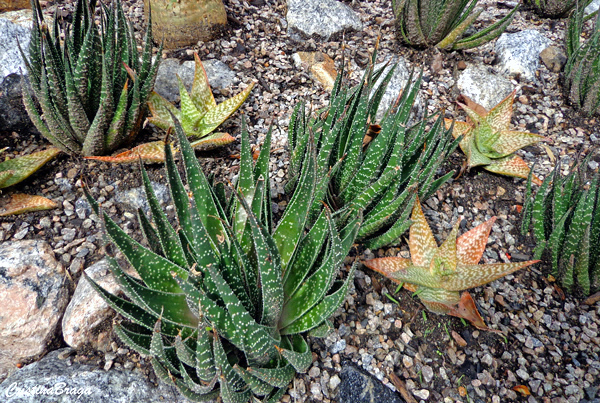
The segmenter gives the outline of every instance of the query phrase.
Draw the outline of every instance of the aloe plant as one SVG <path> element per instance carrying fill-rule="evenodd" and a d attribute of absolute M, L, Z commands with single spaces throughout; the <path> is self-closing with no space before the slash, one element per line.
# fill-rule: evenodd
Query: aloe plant
<path fill-rule="evenodd" d="M 592 16 L 584 17 L 584 8 L 581 4 L 571 15 L 565 36 L 567 51 L 567 62 L 565 66 L 565 89 L 571 104 L 589 116 L 600 113 L 600 12 L 596 11 L 596 19 L 590 35 L 586 42 L 580 43 L 585 20 Z"/>
<path fill-rule="evenodd" d="M 149 20 L 141 61 L 132 29 L 126 19 L 119 0 L 112 0 L 110 7 L 101 6 L 100 25 L 96 24 L 94 18 L 96 0 L 78 0 L 71 22 L 61 26 L 57 15 L 51 29 L 44 20 L 39 0 L 32 0 L 33 22 L 28 59 L 23 55 L 28 71 L 28 77 L 23 88 L 23 99 L 28 114 L 38 131 L 58 148 L 69 154 L 81 154 L 86 156 L 107 154 L 135 137 L 140 129 L 146 112 L 146 101 L 154 84 L 159 58 L 152 62 L 152 45 L 151 24 Z"/>
<path fill-rule="evenodd" d="M 365 261 L 365 266 L 382 274 L 416 294 L 429 311 L 439 314 L 446 314 L 467 319 L 477 327 L 485 330 L 489 330 L 478 312 L 470 294 L 466 291 L 460 296 L 459 291 L 483 285 L 537 262 L 537 260 L 522 262 L 494 264 L 478 264 L 482 257 L 495 217 L 474 228 L 457 238 L 460 221 L 459 219 L 447 239 L 438 247 L 432 232 L 424 216 L 418 200 L 413 207 L 409 239 L 410 259 L 399 257 L 378 258 Z"/>
<path fill-rule="evenodd" d="M 467 157 L 466 164 L 467 169 L 478 166 L 483 166 L 483 168 L 491 172 L 516 177 L 525 178 L 529 177 L 530 169 L 522 158 L 515 154 L 516 151 L 526 146 L 534 144 L 540 141 L 549 139 L 538 134 L 510 130 L 510 121 L 512 114 L 512 107 L 516 89 L 491 110 L 487 111 L 482 107 L 472 108 L 459 102 L 459 106 L 468 114 L 469 122 L 456 121 L 445 119 L 446 128 L 453 128 L 452 133 L 455 138 L 461 138 L 460 147 Z M 533 174 L 533 181 L 538 185 L 542 182 Z"/>
<path fill-rule="evenodd" d="M 593 0 L 526 0 L 526 3 L 533 7 L 536 13 L 544 17 L 555 18 L 559 18 L 567 16 L 577 5 L 579 3 L 584 8 L 588 6 Z"/>
<path fill-rule="evenodd" d="M 305 103 L 299 103 L 291 118 L 288 133 L 292 153 L 289 166 L 290 188 L 297 181 L 305 165 L 313 162 L 306 159 L 308 149 L 315 147 L 317 151 L 317 176 L 322 182 L 312 210 L 319 212 L 322 199 L 335 211 L 336 220 L 341 224 L 356 211 L 362 210 L 364 219 L 356 240 L 373 249 L 399 242 L 401 236 L 410 226 L 408 216 L 418 193 L 425 200 L 453 175 L 453 171 L 436 179 L 439 168 L 457 146 L 458 141 L 453 141 L 450 130 L 445 130 L 440 116 L 433 123 L 428 117 L 416 124 L 409 126 L 411 110 L 420 84 L 420 77 L 413 81 L 411 75 L 401 95 L 393 106 L 383 116 L 379 124 L 375 124 L 378 109 L 385 90 L 394 73 L 394 66 L 383 76 L 385 66 L 375 71 L 372 66 L 376 58 L 373 54 L 373 62 L 366 72 L 359 86 L 351 89 L 342 84 L 343 72 L 338 76 L 330 98 L 329 107 L 312 117 L 305 116 Z"/>
<path fill-rule="evenodd" d="M 499 36 L 511 22 L 518 8 L 518 5 L 504 17 L 488 27 L 472 34 L 466 34 L 467 30 L 471 27 L 484 9 L 480 7 L 476 8 L 478 0 L 392 0 L 392 8 L 396 18 L 396 26 L 402 40 L 410 46 L 419 47 L 427 47 L 434 46 L 440 49 L 451 50 L 475 48 Z"/>
<path fill-rule="evenodd" d="M 242 105 L 249 95 L 254 85 L 254 81 L 244 90 L 235 96 L 217 105 L 211 90 L 206 73 L 198 54 L 194 52 L 195 62 L 195 72 L 191 92 L 187 91 L 181 79 L 177 76 L 181 102 L 180 110 L 153 90 L 149 98 L 148 105 L 152 116 L 148 118 L 149 122 L 164 130 L 174 127 L 171 113 L 180 121 L 184 132 L 192 139 L 200 139 L 192 142 L 192 146 L 206 148 L 212 145 L 218 146 L 227 144 L 235 140 L 227 133 L 210 134 Z"/>
<path fill-rule="evenodd" d="M 523 212 L 522 233 L 526 233 L 532 224 L 536 246 L 534 253 L 536 259 L 542 257 L 546 250 L 551 263 L 553 276 L 569 291 L 577 291 L 582 294 L 587 295 L 600 289 L 600 171 L 593 172 L 588 164 L 593 154 L 592 152 L 579 163 L 570 169 L 566 177 L 560 174 L 560 164 L 556 165 L 553 172 L 546 177 L 533 198 L 528 184 Z"/>
<path fill-rule="evenodd" d="M 90 203 L 103 218 L 108 237 L 121 251 L 139 275 L 139 280 L 125 273 L 114 258 L 107 258 L 128 299 L 123 299 L 109 293 L 88 279 L 108 304 L 128 320 L 116 325 L 115 331 L 125 343 L 141 353 L 150 356 L 157 376 L 167 383 L 174 384 L 189 400 L 202 401 L 219 396 L 223 402 L 278 401 L 296 372 L 306 370 L 313 360 L 303 333 L 323 335 L 330 325 L 327 319 L 343 301 L 354 271 L 353 266 L 345 281 L 337 279 L 337 274 L 354 239 L 359 223 L 358 215 L 341 231 L 337 230 L 327 209 L 323 207 L 312 228 L 306 229 L 307 218 L 317 184 L 314 150 L 310 162 L 304 167 L 296 189 L 278 225 L 273 230 L 269 186 L 270 132 L 254 165 L 247 132 L 243 130 L 239 176 L 234 192 L 227 198 L 223 184 L 209 184 L 180 125 L 175 119 L 175 130 L 180 144 L 189 190 L 185 188 L 174 161 L 170 146 L 165 148 L 167 175 L 179 224 L 173 228 L 159 205 L 143 167 L 142 176 L 152 214 L 153 225 L 140 210 L 140 225 L 150 248 L 138 244 L 111 220 L 90 196 Z"/>

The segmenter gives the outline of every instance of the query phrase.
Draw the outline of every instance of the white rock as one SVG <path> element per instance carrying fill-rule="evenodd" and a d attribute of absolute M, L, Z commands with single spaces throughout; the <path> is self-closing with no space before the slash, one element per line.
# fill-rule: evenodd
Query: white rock
<path fill-rule="evenodd" d="M 0 245 L 0 294 L 2 298 L 2 308 L 0 312 L 0 381 L 16 370 L 16 364 L 36 359 L 45 353 L 48 345 L 53 339 L 68 301 L 68 289 L 69 281 L 62 266 L 58 263 L 49 244 L 41 240 L 26 240 L 15 242 L 6 242 Z"/>
<path fill-rule="evenodd" d="M 492 108 L 496 105 L 512 92 L 513 86 L 509 80 L 503 77 L 497 75 L 490 72 L 488 67 L 481 65 L 470 65 L 462 72 L 457 81 L 457 87 L 461 94 L 465 95 L 488 110 Z"/>
<path fill-rule="evenodd" d="M 288 26 L 288 33 L 292 39 L 299 41 L 306 38 L 315 37 L 328 41 L 331 37 L 349 29 L 360 31 L 363 26 L 358 16 L 350 7 L 336 0 L 287 0 L 287 13 L 286 18 Z"/>
<path fill-rule="evenodd" d="M 535 72 L 539 66 L 540 54 L 543 50 L 551 45 L 552 41 L 545 37 L 536 30 L 525 30 L 512 34 L 502 34 L 498 39 L 495 45 L 495 51 L 497 55 L 501 69 L 506 73 L 513 75 L 520 74 L 522 78 L 533 81 L 535 81 Z"/>
<path fill-rule="evenodd" d="M 82 277 L 77 286 L 74 294 L 65 312 L 62 322 L 62 328 L 64 341 L 70 346 L 77 349 L 85 345 L 91 346 L 95 349 L 102 349 L 103 346 L 98 345 L 98 340 L 106 340 L 107 337 L 98 335 L 98 328 L 102 326 L 106 321 L 114 315 L 114 311 L 92 287 L 86 278 Z M 102 260 L 86 269 L 85 273 L 99 285 L 111 293 L 116 294 L 120 291 L 120 287 L 109 269 L 109 265 L 106 260 Z"/>

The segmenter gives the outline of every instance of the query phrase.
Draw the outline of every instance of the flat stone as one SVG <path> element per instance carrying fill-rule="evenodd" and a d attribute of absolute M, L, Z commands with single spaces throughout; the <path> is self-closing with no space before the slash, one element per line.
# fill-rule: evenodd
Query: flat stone
<path fill-rule="evenodd" d="M 300 41 L 313 37 L 317 39 L 328 40 L 332 39 L 346 30 L 355 30 L 360 31 L 363 25 L 358 16 L 350 7 L 336 0 L 288 0 L 287 5 L 287 13 L 286 18 L 288 26 L 288 34 L 293 40 Z"/>
<path fill-rule="evenodd" d="M 2 309 L 0 313 L 0 380 L 17 370 L 16 365 L 36 359 L 45 353 L 49 344 L 53 339 L 68 301 L 68 291 L 69 281 L 62 266 L 58 263 L 49 244 L 41 240 L 24 240 L 26 241 L 6 242 L 0 245 L 0 294 L 2 298 Z"/>
<path fill-rule="evenodd" d="M 98 335 L 98 328 L 105 328 L 104 324 L 114 316 L 114 311 L 91 286 L 86 277 L 82 276 L 65 312 L 62 322 L 63 340 L 71 347 L 78 349 L 84 346 L 89 346 L 97 350 L 103 350 L 105 346 L 99 345 L 98 340 L 102 341 L 107 339 L 106 335 Z M 102 260 L 84 270 L 86 274 L 99 285 L 112 294 L 118 294 L 121 288 L 110 271 L 108 261 Z"/>
<path fill-rule="evenodd" d="M 535 81 L 535 73 L 539 66 L 540 53 L 553 43 L 536 30 L 525 30 L 512 34 L 503 33 L 498 39 L 495 45 L 495 51 L 499 61 L 500 68 L 506 73 L 512 75 L 520 75 L 521 77 L 531 81 Z"/>
<path fill-rule="evenodd" d="M 334 62 L 330 57 L 322 52 L 297 52 L 292 56 L 297 68 L 305 67 L 309 70 L 313 77 L 323 85 L 325 89 L 330 90 L 333 88 L 337 75 Z"/>
<path fill-rule="evenodd" d="M 338 387 L 339 391 L 337 397 L 338 403 L 370 403 L 375 402 L 398 403 L 406 403 L 400 396 L 384 385 L 376 378 L 363 372 L 351 364 L 344 364 L 340 374 L 341 382 Z"/>
<path fill-rule="evenodd" d="M 189 402 L 176 389 L 160 381 L 157 387 L 149 381 L 148 377 L 139 371 L 105 370 L 89 365 L 74 363 L 71 358 L 60 359 L 59 357 L 66 349 L 51 352 L 41 360 L 25 367 L 16 372 L 0 384 L 0 395 L 6 403 L 66 403 L 70 402 L 89 403 L 101 402 L 105 403 L 154 402 L 162 402 L 184 403 Z"/>
<path fill-rule="evenodd" d="M 143 187 L 139 187 L 116 192 L 114 199 L 116 202 L 128 205 L 134 209 L 142 208 L 145 213 L 149 212 L 149 207 Z M 167 203 L 170 199 L 170 194 L 166 185 L 156 182 L 151 182 L 153 189 L 160 204 L 163 205 Z"/>
<path fill-rule="evenodd" d="M 461 73 L 457 81 L 457 87 L 461 94 L 468 96 L 472 100 L 485 108 L 489 110 L 499 103 L 513 91 L 513 86 L 510 80 L 490 72 L 488 67 L 481 65 L 470 65 Z"/>

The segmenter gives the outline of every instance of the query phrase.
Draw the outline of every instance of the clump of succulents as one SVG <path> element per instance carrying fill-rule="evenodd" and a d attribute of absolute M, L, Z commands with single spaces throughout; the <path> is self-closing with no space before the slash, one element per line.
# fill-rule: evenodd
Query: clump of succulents
<path fill-rule="evenodd" d="M 526 146 L 548 139 L 538 134 L 510 130 L 510 122 L 513 102 L 516 91 L 514 91 L 492 109 L 487 111 L 479 105 L 473 103 L 477 108 L 473 108 L 459 102 L 459 106 L 468 114 L 469 122 L 464 122 L 445 119 L 446 128 L 454 127 L 452 133 L 455 138 L 461 138 L 460 147 L 467 157 L 466 164 L 467 169 L 480 166 L 491 172 L 516 177 L 525 178 L 529 177 L 530 169 L 522 158 L 515 154 L 516 151 Z M 533 180 L 537 185 L 542 182 L 533 174 Z"/>
<path fill-rule="evenodd" d="M 413 125 L 409 125 L 412 107 L 420 84 L 420 78 L 414 81 L 410 77 L 401 95 L 381 119 L 377 120 L 379 106 L 388 84 L 394 73 L 394 66 L 384 75 L 385 67 L 374 70 L 375 54 L 359 86 L 352 88 L 342 84 L 343 72 L 338 76 L 331 95 L 329 107 L 308 118 L 305 113 L 305 104 L 301 103 L 296 107 L 290 122 L 288 134 L 292 152 L 289 169 L 290 179 L 289 185 L 293 186 L 305 166 L 312 163 L 308 149 L 315 148 L 317 153 L 316 172 L 322 184 L 318 189 L 313 210 L 318 212 L 321 207 L 321 201 L 325 201 L 335 212 L 335 217 L 339 226 L 358 211 L 362 211 L 363 221 L 356 240 L 373 249 L 399 242 L 401 235 L 411 226 L 408 216 L 417 196 L 426 199 L 453 175 L 453 171 L 436 179 L 439 168 L 457 146 L 457 141 L 452 140 L 451 132 L 443 128 L 443 119 L 439 116 L 434 122 L 428 117 Z"/>
<path fill-rule="evenodd" d="M 176 228 L 170 225 L 154 194 L 147 175 L 142 167 L 143 181 L 152 214 L 152 222 L 139 210 L 140 226 L 149 246 L 145 247 L 135 241 L 113 222 L 90 196 L 89 201 L 103 218 L 108 237 L 124 255 L 138 275 L 138 279 L 127 274 L 113 258 L 109 258 L 111 268 L 128 298 L 118 298 L 92 282 L 94 287 L 112 307 L 128 320 L 116 325 L 115 331 L 124 342 L 139 352 L 151 357 L 154 370 L 160 379 L 176 386 L 189 400 L 200 401 L 219 397 L 224 402 L 278 402 L 296 372 L 306 370 L 312 362 L 312 355 L 303 333 L 324 335 L 331 324 L 327 320 L 344 300 L 354 267 L 343 281 L 336 278 L 359 227 L 359 216 L 354 217 L 344 229 L 337 229 L 327 208 L 323 208 L 312 226 L 307 228 L 307 220 L 317 184 L 315 152 L 310 148 L 296 188 L 279 223 L 273 229 L 269 185 L 270 133 L 254 166 L 247 132 L 243 130 L 239 178 L 234 191 L 228 196 L 222 183 L 211 186 L 201 170 L 184 132 L 174 119 L 189 189 L 184 186 L 173 159 L 171 146 L 165 147 L 167 175 L 178 221 Z"/>
<path fill-rule="evenodd" d="M 466 291 L 460 296 L 459 291 L 483 285 L 537 262 L 537 260 L 523 262 L 492 264 L 479 264 L 486 246 L 490 231 L 496 218 L 494 217 L 474 228 L 457 238 L 460 220 L 458 220 L 451 233 L 439 248 L 417 200 L 413 208 L 409 239 L 410 258 L 392 257 L 372 259 L 364 262 L 367 267 L 382 274 L 416 294 L 429 311 L 439 314 L 447 314 L 466 319 L 478 328 L 489 330 L 482 319 L 470 294 Z"/>
<path fill-rule="evenodd" d="M 54 147 L 49 147 L 48 149 L 30 154 L 10 159 L 0 162 L 0 190 L 16 184 L 24 180 L 41 168 L 45 164 L 59 154 L 60 150 Z M 44 197 L 22 194 L 11 194 L 8 202 L 0 204 L 0 216 L 18 214 L 33 211 L 45 210 L 53 208 L 57 206 L 54 202 Z M 0 154 L 6 150 L 1 148 Z"/>
<path fill-rule="evenodd" d="M 392 0 L 392 8 L 396 18 L 396 24 L 399 35 L 403 42 L 415 47 L 427 47 L 434 46 L 440 49 L 448 50 L 467 49 L 479 46 L 499 36 L 511 22 L 516 12 L 518 5 L 504 17 L 486 28 L 471 34 L 466 33 L 484 9 L 476 6 L 479 0 Z"/>
<path fill-rule="evenodd" d="M 584 8 L 592 2 L 592 0 L 526 0 L 526 2 L 533 7 L 538 14 L 544 17 L 555 18 L 559 18 L 567 16 L 577 5 L 578 3 Z"/>
<path fill-rule="evenodd" d="M 45 23 L 39 0 L 32 0 L 33 24 L 28 57 L 23 56 L 28 70 L 28 78 L 23 88 L 23 100 L 29 116 L 39 132 L 58 148 L 67 153 L 87 156 L 107 154 L 133 139 L 141 128 L 146 110 L 146 102 L 154 83 L 158 67 L 158 58 L 152 61 L 151 21 L 146 32 L 144 48 L 140 58 L 132 28 L 127 21 L 119 0 L 113 0 L 108 8 L 101 4 L 100 23 L 96 24 L 94 17 L 96 0 L 78 0 L 72 22 L 61 26 L 57 15 L 52 29 Z"/>
<path fill-rule="evenodd" d="M 524 234 L 533 225 L 533 235 L 536 243 L 535 258 L 540 258 L 547 250 L 552 266 L 552 275 L 569 291 L 577 291 L 585 296 L 600 289 L 600 173 L 591 169 L 588 163 L 594 153 L 590 152 L 580 163 L 570 169 L 566 177 L 560 174 L 560 164 L 556 165 L 553 172 L 546 177 L 533 198 L 528 183 L 523 213 L 522 230 Z M 600 155 L 597 151 L 595 155 Z"/>
<path fill-rule="evenodd" d="M 584 8 L 580 5 L 570 16 L 566 35 L 567 61 L 565 68 L 565 89 L 572 105 L 579 109 L 586 115 L 590 116 L 596 114 L 600 111 L 600 12 L 596 11 L 596 18 L 590 35 L 585 42 L 581 43 L 581 37 L 585 21 L 593 15 L 585 17 Z"/>

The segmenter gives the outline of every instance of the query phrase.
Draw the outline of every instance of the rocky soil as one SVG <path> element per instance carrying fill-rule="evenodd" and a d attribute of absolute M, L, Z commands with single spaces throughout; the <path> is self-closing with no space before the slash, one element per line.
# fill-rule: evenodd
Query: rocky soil
<path fill-rule="evenodd" d="M 310 339 L 315 361 L 307 373 L 296 376 L 282 402 L 362 402 L 370 396 L 382 396 L 381 385 L 394 393 L 396 401 L 461 402 L 600 402 L 600 304 L 586 305 L 576 296 L 566 295 L 550 277 L 546 263 L 541 263 L 471 291 L 487 324 L 502 333 L 483 332 L 458 319 L 428 313 L 414 295 L 361 265 L 345 302 L 334 317 L 335 329 L 326 339 Z M 338 67 L 345 62 L 352 80 L 358 80 L 379 37 L 378 62 L 398 55 L 408 68 L 424 69 L 420 98 L 425 112 L 443 111 L 447 117 L 465 118 L 455 101 L 461 90 L 456 86 L 466 67 L 479 65 L 518 90 L 512 122 L 514 130 L 537 132 L 553 140 L 518 152 L 543 179 L 557 162 L 566 167 L 600 143 L 598 118 L 583 118 L 569 106 L 561 91 L 561 74 L 539 63 L 532 78 L 507 73 L 496 55 L 495 41 L 473 50 L 460 52 L 416 51 L 398 42 L 389 0 L 345 2 L 359 17 L 363 28 L 327 39 L 312 38 L 295 41 L 288 34 L 285 0 L 225 0 L 230 26 L 221 39 L 181 50 L 164 52 L 163 57 L 189 61 L 196 50 L 203 60 L 214 59 L 224 62 L 235 75 L 230 86 L 216 90 L 217 101 L 236 93 L 252 81 L 259 82 L 242 108 L 254 144 L 260 144 L 270 125 L 275 135 L 271 159 L 273 202 L 282 209 L 287 201 L 282 197 L 288 156 L 286 133 L 291 110 L 302 99 L 315 111 L 328 103 L 328 91 L 302 66 L 295 66 L 292 55 L 299 51 L 321 51 L 333 59 Z M 43 195 L 61 204 L 57 210 L 0 218 L 0 241 L 46 240 L 72 280 L 69 292 L 73 292 L 83 270 L 102 259 L 105 252 L 99 222 L 84 200 L 81 185 L 85 181 L 104 208 L 127 232 L 139 239 L 136 208 L 146 206 L 140 191 L 140 175 L 137 165 L 116 166 L 62 155 L 29 179 L 8 191 Z M 432 198 L 424 202 L 424 212 L 438 241 L 445 239 L 457 218 L 465 218 L 465 231 L 497 215 L 483 260 L 487 263 L 527 260 L 531 257 L 532 239 L 521 235 L 519 207 L 523 202 L 525 181 L 474 169 L 442 187 Z M 154 380 L 145 359 L 126 350 L 110 332 L 110 320 L 94 334 L 103 336 L 65 359 L 88 363 L 103 369 L 141 367 Z M 566 21 L 542 19 L 526 8 L 520 9 L 506 33 L 535 29 L 553 46 L 562 47 Z M 227 147 L 199 155 L 206 172 L 213 172 L 221 180 L 234 180 L 238 167 L 238 142 Z M 46 147 L 48 142 L 34 133 L 0 132 L 0 148 L 9 147 L 8 156 L 25 154 Z M 173 215 L 162 167 L 149 166 L 150 176 L 168 213 Z M 510 2 L 485 0 L 486 9 L 477 24 L 488 24 L 509 11 Z M 347 261 L 408 253 L 405 242 L 397 248 L 373 251 L 357 247 Z M 138 33 L 143 31 L 143 1 L 127 1 L 127 11 Z M 235 136 L 240 135 L 241 115 L 238 111 L 222 128 Z M 363 376 L 357 369 L 374 376 L 369 387 L 355 391 L 352 379 Z M 458 150 L 443 169 L 459 168 L 464 157 Z M 61 332 L 56 333 L 49 350 L 67 347 Z M 162 136 L 149 127 L 139 137 L 140 142 Z M 69 0 L 57 6 L 68 15 L 74 6 Z"/>

